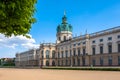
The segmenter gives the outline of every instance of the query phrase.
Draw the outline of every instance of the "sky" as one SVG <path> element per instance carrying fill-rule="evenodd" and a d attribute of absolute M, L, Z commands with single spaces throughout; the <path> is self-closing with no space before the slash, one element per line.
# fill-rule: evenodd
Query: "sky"
<path fill-rule="evenodd" d="M 120 26 L 120 0 L 38 0 L 36 6 L 35 4 L 36 10 L 34 17 L 35 17 L 37 21 L 36 23 L 32 24 L 32 27 L 29 33 L 29 34 L 31 37 L 31 39 L 27 39 L 26 37 L 22 36 L 13 36 L 9 38 L 7 38 L 2 34 L 0 34 L 0 58 L 7 57 L 11 57 L 9 58 L 15 57 L 15 54 L 18 53 L 26 51 L 33 48 L 38 48 L 40 43 L 45 42 L 50 42 L 55 43 L 56 41 L 56 29 L 59 24 L 61 24 L 61 20 L 65 10 L 66 12 L 66 14 L 68 23 L 72 25 L 73 27 L 73 36 L 78 36 L 81 34 L 85 35 L 86 29 L 89 34 L 92 33 L 103 30 L 111 28 L 118 26 Z"/>

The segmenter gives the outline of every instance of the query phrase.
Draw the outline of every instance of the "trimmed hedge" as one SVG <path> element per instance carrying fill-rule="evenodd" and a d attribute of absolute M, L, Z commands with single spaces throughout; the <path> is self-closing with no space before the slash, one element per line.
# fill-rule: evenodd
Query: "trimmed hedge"
<path fill-rule="evenodd" d="M 41 68 L 44 69 L 48 69 L 61 70 L 85 70 L 98 71 L 120 71 L 120 68 Z"/>
<path fill-rule="evenodd" d="M 0 66 L 0 68 L 17 68 L 14 66 Z"/>
<path fill-rule="evenodd" d="M 3 66 L 15 66 L 15 64 L 14 63 L 10 63 L 10 65 L 8 62 L 7 64 L 3 64 Z"/>

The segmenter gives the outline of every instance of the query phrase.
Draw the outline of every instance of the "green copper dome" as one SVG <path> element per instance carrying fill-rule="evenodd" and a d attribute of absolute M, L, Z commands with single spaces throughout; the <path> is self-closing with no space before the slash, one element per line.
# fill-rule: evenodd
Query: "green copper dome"
<path fill-rule="evenodd" d="M 62 22 L 59 26 L 58 24 L 57 30 L 57 34 L 58 33 L 62 31 L 67 31 L 72 32 L 72 26 L 71 25 L 67 23 L 67 18 L 64 13 L 64 16 L 62 18 Z"/>

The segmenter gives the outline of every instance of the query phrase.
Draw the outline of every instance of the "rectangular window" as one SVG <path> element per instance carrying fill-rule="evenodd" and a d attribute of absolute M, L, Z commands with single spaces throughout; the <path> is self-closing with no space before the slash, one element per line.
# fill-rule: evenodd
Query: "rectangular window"
<path fill-rule="evenodd" d="M 108 45 L 108 53 L 112 53 L 112 45 Z"/>
<path fill-rule="evenodd" d="M 70 58 L 69 62 L 70 60 L 70 64 L 71 66 L 71 61 L 72 61 Z"/>
<path fill-rule="evenodd" d="M 92 65 L 95 66 L 96 64 L 96 62 L 94 58 L 92 61 Z"/>
<path fill-rule="evenodd" d="M 74 48 L 73 53 L 75 57 L 76 54 L 76 50 Z"/>
<path fill-rule="evenodd" d="M 59 42 L 61 40 L 60 36 L 59 38 Z"/>
<path fill-rule="evenodd" d="M 55 53 L 52 53 L 52 58 L 55 58 Z"/>
<path fill-rule="evenodd" d="M 95 40 L 93 40 L 92 43 L 95 43 Z"/>
<path fill-rule="evenodd" d="M 43 52 L 44 53 L 42 50 L 42 58 L 44 58 Z"/>
<path fill-rule="evenodd" d="M 63 50 L 62 53 L 62 59 L 64 57 L 63 54 Z"/>
<path fill-rule="evenodd" d="M 120 35 L 118 35 L 117 38 L 120 39 Z"/>
<path fill-rule="evenodd" d="M 85 58 L 82 58 L 82 65 L 85 66 L 86 62 Z"/>
<path fill-rule="evenodd" d="M 100 42 L 103 42 L 103 39 L 100 39 Z"/>
<path fill-rule="evenodd" d="M 73 59 L 73 66 L 75 66 L 75 59 Z"/>
<path fill-rule="evenodd" d="M 76 44 L 73 45 L 76 46 Z"/>
<path fill-rule="evenodd" d="M 120 56 L 118 56 L 118 65 L 120 65 Z"/>
<path fill-rule="evenodd" d="M 68 60 L 66 60 L 66 67 L 68 64 Z"/>
<path fill-rule="evenodd" d="M 68 49 L 67 45 L 66 48 L 67 49 Z"/>
<path fill-rule="evenodd" d="M 46 55 L 46 58 L 49 59 L 49 55 Z"/>
<path fill-rule="evenodd" d="M 66 51 L 66 59 L 68 56 L 68 51 Z"/>
<path fill-rule="evenodd" d="M 80 59 L 79 58 L 77 59 L 78 65 L 79 67 L 80 65 Z"/>
<path fill-rule="evenodd" d="M 60 61 L 58 59 L 58 66 L 60 66 Z"/>
<path fill-rule="evenodd" d="M 120 44 L 118 44 L 118 52 L 120 52 Z"/>
<path fill-rule="evenodd" d="M 83 49 L 83 55 L 87 54 L 86 53 L 86 51 L 84 47 Z"/>
<path fill-rule="evenodd" d="M 102 67 L 103 63 L 103 59 L 104 58 L 100 57 L 100 64 Z"/>
<path fill-rule="evenodd" d="M 63 67 L 63 61 L 62 59 L 62 64 L 61 64 Z"/>
<path fill-rule="evenodd" d="M 83 42 L 83 44 L 86 44 L 86 42 Z"/>
<path fill-rule="evenodd" d="M 78 56 L 80 56 L 80 49 L 78 49 Z"/>
<path fill-rule="evenodd" d="M 71 49 L 70 51 L 70 58 L 72 56 Z"/>
<path fill-rule="evenodd" d="M 100 54 L 103 54 L 103 46 L 100 46 Z"/>
<path fill-rule="evenodd" d="M 112 37 L 108 37 L 108 40 L 112 40 Z"/>
<path fill-rule="evenodd" d="M 93 55 L 95 55 L 96 49 L 95 51 L 95 47 L 92 48 Z"/>
<path fill-rule="evenodd" d="M 41 65 L 43 65 L 43 61 L 41 61 Z"/>
<path fill-rule="evenodd" d="M 60 58 L 60 55 L 58 51 L 58 58 Z"/>
<path fill-rule="evenodd" d="M 55 58 L 55 51 L 52 51 L 52 58 Z"/>
<path fill-rule="evenodd" d="M 44 58 L 43 54 L 42 57 L 43 58 Z"/>
<path fill-rule="evenodd" d="M 108 61 L 108 65 L 111 66 L 112 64 L 112 56 L 109 56 Z"/>
<path fill-rule="evenodd" d="M 80 44 L 81 43 L 78 43 L 78 47 Z"/>

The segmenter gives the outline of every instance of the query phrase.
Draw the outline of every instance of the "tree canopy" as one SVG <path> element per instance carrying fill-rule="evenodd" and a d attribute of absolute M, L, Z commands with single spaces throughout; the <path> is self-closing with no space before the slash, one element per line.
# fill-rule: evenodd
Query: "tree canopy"
<path fill-rule="evenodd" d="M 1 58 L 0 60 L 0 66 L 1 64 Z"/>
<path fill-rule="evenodd" d="M 31 24 L 35 22 L 36 20 L 33 16 L 34 12 L 36 11 L 35 6 L 35 5 L 37 1 L 38 0 L 0 0 L 0 33 L 4 34 L 5 36 L 10 37 L 12 35 L 16 35 L 14 36 L 21 35 L 28 37 L 27 34 L 27 32 L 28 34 L 31 28 Z"/>

